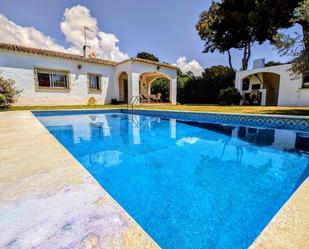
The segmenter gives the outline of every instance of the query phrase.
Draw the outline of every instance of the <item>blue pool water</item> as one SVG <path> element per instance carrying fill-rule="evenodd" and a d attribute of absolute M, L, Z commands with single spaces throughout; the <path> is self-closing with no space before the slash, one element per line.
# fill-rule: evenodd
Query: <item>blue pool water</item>
<path fill-rule="evenodd" d="M 78 160 L 97 180 L 107 191 L 142 227 L 162 248 L 247 248 L 254 240 L 274 215 L 309 174 L 309 133 L 288 130 L 280 130 L 197 123 L 146 116 L 110 113 L 108 114 L 90 114 L 51 116 L 39 116 L 38 118 L 47 128 Z"/>

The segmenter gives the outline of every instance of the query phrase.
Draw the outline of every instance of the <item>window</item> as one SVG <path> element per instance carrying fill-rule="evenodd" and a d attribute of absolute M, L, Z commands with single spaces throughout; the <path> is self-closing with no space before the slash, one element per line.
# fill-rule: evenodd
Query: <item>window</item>
<path fill-rule="evenodd" d="M 88 85 L 90 92 L 96 92 L 101 91 L 101 75 L 95 74 L 88 74 Z"/>
<path fill-rule="evenodd" d="M 250 81 L 251 80 L 247 78 L 243 80 L 242 85 L 242 90 L 244 91 L 249 90 Z"/>
<path fill-rule="evenodd" d="M 35 69 L 36 78 L 36 82 L 37 88 L 55 88 L 68 89 L 69 87 L 69 72 L 65 71 L 52 70 L 48 69 Z"/>
<path fill-rule="evenodd" d="M 303 78 L 303 88 L 309 88 L 309 75 L 304 75 Z"/>
<path fill-rule="evenodd" d="M 256 90 L 261 89 L 261 85 L 259 84 L 252 84 L 252 90 Z"/>

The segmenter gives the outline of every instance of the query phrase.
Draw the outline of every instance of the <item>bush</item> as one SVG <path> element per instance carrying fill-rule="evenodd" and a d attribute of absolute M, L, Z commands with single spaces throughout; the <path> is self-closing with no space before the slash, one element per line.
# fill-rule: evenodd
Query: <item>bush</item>
<path fill-rule="evenodd" d="M 241 94 L 239 92 L 236 88 L 230 87 L 227 88 L 222 90 L 221 89 L 218 99 L 218 104 L 221 105 L 239 105 L 242 98 Z"/>
<path fill-rule="evenodd" d="M 14 87 L 15 82 L 14 81 L 10 79 L 6 79 L 1 76 L 0 77 L 0 110 L 5 110 L 9 109 L 12 105 L 12 104 L 16 102 L 20 92 L 17 88 Z"/>
<path fill-rule="evenodd" d="M 111 99 L 111 103 L 112 105 L 116 105 L 119 104 L 118 100 L 116 99 Z"/>
<path fill-rule="evenodd" d="M 139 53 L 138 53 L 136 57 L 138 58 L 150 60 L 154 61 L 159 62 L 159 59 L 155 56 L 154 55 L 147 52 L 141 52 Z"/>
<path fill-rule="evenodd" d="M 169 99 L 169 93 L 170 83 L 168 79 L 163 78 L 159 78 L 152 82 L 151 87 L 151 93 L 154 94 L 160 93 L 162 94 L 161 99 L 163 101 L 165 101 Z"/>
<path fill-rule="evenodd" d="M 177 90 L 178 98 L 178 102 L 183 103 L 206 104 L 217 104 L 218 97 L 221 90 L 230 87 L 234 86 L 235 72 L 229 68 L 224 66 L 218 65 L 220 66 L 213 66 L 209 68 L 206 68 L 202 75 L 198 77 L 190 74 L 178 74 L 177 80 L 178 86 Z"/>

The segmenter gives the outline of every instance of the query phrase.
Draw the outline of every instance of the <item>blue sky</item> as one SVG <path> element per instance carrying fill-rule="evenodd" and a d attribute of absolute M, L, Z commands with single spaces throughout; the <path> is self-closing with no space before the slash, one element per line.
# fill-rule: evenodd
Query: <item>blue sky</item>
<path fill-rule="evenodd" d="M 179 57 L 185 56 L 188 62 L 192 60 L 196 60 L 204 67 L 221 64 L 227 65 L 227 56 L 218 53 L 210 54 L 202 54 L 203 44 L 196 32 L 195 27 L 200 12 L 208 8 L 211 1 L 201 0 L 196 0 L 192 1 L 184 0 L 159 0 L 153 1 L 147 0 L 106 0 L 102 1 L 86 0 L 88 1 L 58 0 L 49 1 L 29 0 L 25 1 L 19 0 L 1 0 L 0 5 L 0 13 L 15 24 L 24 27 L 33 27 L 37 30 L 41 31 L 44 35 L 49 36 L 58 44 L 66 48 L 70 46 L 60 27 L 60 23 L 63 21 L 65 9 L 78 5 L 84 6 L 90 10 L 91 16 L 97 19 L 99 29 L 107 33 L 114 34 L 119 40 L 118 46 L 121 51 L 129 56 L 135 56 L 137 52 L 144 51 L 150 52 L 159 57 L 161 61 L 166 61 L 171 63 L 175 63 Z M 265 44 L 261 46 L 255 44 L 252 54 L 252 59 L 261 58 L 266 58 L 266 60 L 286 61 L 287 58 L 279 56 L 272 46 Z M 239 52 L 233 51 L 233 58 L 236 68 L 240 68 L 241 55 Z M 79 22 L 76 17 L 73 21 Z"/>

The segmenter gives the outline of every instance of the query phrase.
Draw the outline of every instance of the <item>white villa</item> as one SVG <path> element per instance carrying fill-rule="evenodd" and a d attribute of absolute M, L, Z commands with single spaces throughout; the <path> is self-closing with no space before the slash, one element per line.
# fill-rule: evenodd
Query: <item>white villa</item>
<path fill-rule="evenodd" d="M 6 78 L 14 80 L 16 87 L 22 91 L 16 105 L 21 106 L 66 105 L 109 104 L 114 99 L 121 103 L 126 103 L 134 96 L 151 96 L 151 83 L 158 78 L 165 78 L 169 80 L 169 103 L 177 104 L 177 68 L 173 65 L 137 58 L 133 58 L 120 62 L 112 61 L 96 58 L 91 55 L 89 47 L 84 47 L 84 55 L 79 55 L 3 43 L 0 43 L 0 74 Z M 292 74 L 289 64 L 268 67 L 264 67 L 264 60 L 256 60 L 252 70 L 236 71 L 235 86 L 240 92 L 243 97 L 242 104 L 247 104 L 275 106 L 309 106 L 309 77 L 297 76 Z"/>
<path fill-rule="evenodd" d="M 133 96 L 143 95 L 148 96 L 151 94 L 151 83 L 158 78 L 166 78 L 170 81 L 169 94 L 169 102 L 176 105 L 177 69 L 174 65 L 146 60 L 138 58 L 133 58 L 120 62 L 111 61 L 95 58 L 90 53 L 89 47 L 84 47 L 84 55 L 79 55 L 9 44 L 0 43 L 0 73 L 6 78 L 14 80 L 16 87 L 22 91 L 17 103 L 15 105 L 23 106 L 64 105 L 85 105 L 89 103 L 106 104 L 110 104 L 113 98 L 125 104 Z"/>
<path fill-rule="evenodd" d="M 264 60 L 258 60 L 254 62 L 253 70 L 238 71 L 236 74 L 235 86 L 240 92 L 243 97 L 243 103 L 253 104 L 265 106 L 309 106 L 309 78 L 301 75 L 294 75 L 291 71 L 291 64 L 280 65 L 276 66 L 264 67 Z"/>

